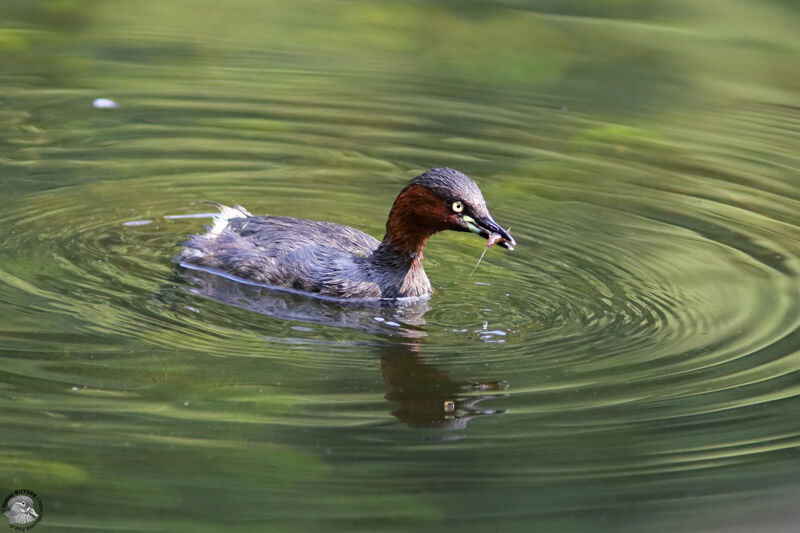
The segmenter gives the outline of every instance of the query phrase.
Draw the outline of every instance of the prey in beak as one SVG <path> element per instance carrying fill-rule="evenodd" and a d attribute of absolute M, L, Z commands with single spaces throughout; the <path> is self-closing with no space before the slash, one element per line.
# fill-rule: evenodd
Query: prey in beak
<path fill-rule="evenodd" d="M 514 239 L 508 231 L 495 222 L 493 218 L 488 214 L 484 216 L 475 218 L 468 215 L 463 215 L 462 220 L 469 231 L 474 233 L 487 239 L 487 248 L 496 244 L 509 250 L 513 250 L 516 243 Z"/>

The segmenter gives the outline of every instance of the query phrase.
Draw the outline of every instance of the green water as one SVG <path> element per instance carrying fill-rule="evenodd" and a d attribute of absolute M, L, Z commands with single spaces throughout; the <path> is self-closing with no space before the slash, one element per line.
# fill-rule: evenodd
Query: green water
<path fill-rule="evenodd" d="M 18 487 L 36 491 L 45 507 L 41 531 L 546 531 L 595 532 L 794 531 L 800 517 L 800 299 L 800 8 L 792 1 L 577 1 L 415 2 L 3 0 L 0 17 L 0 498 Z M 339 306 L 177 270 L 172 262 L 180 242 L 209 222 L 207 200 L 242 204 L 252 211 L 340 222 L 381 237 L 388 208 L 405 181 L 432 166 L 453 166 L 477 179 L 494 217 L 519 241 L 515 252 L 491 248 L 472 278 L 468 277 L 485 243 L 469 234 L 441 234 L 430 240 L 425 267 L 437 291 L 429 301 L 396 309 Z M 117 109 L 94 109 L 95 98 L 112 98 Z"/>

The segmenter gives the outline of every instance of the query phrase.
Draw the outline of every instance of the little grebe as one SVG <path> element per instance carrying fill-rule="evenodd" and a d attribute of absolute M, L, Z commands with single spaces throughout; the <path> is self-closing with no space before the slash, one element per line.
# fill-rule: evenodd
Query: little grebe
<path fill-rule="evenodd" d="M 232 208 L 216 204 L 221 211 L 208 233 L 193 236 L 177 259 L 183 266 L 216 270 L 253 282 L 303 291 L 330 297 L 354 299 L 418 297 L 429 295 L 433 290 L 422 265 L 423 249 L 429 236 L 443 230 L 470 231 L 510 249 L 516 244 L 511 235 L 494 221 L 488 211 L 479 187 L 464 174 L 450 168 L 437 168 L 428 171 L 410 181 L 397 197 L 388 216 L 385 236 L 382 242 L 356 229 L 338 224 L 277 216 L 254 216 L 241 206 Z"/>

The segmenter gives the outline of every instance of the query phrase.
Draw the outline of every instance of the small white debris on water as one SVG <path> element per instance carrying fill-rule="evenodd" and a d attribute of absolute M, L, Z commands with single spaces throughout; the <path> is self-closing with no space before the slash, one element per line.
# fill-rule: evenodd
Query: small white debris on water
<path fill-rule="evenodd" d="M 506 331 L 500 330 L 488 330 L 488 322 L 484 322 L 482 329 L 473 331 L 480 334 L 479 339 L 485 342 L 492 343 L 502 343 L 506 341 L 495 337 L 503 337 L 507 335 Z"/>
<path fill-rule="evenodd" d="M 385 321 L 386 326 L 399 327 L 402 326 L 398 323 L 393 321 Z"/>
<path fill-rule="evenodd" d="M 152 220 L 134 220 L 132 221 L 125 222 L 124 221 L 123 226 L 141 226 L 146 225 L 152 223 Z"/>
<path fill-rule="evenodd" d="M 383 317 L 377 316 L 373 318 L 375 319 L 374 320 L 379 322 L 383 322 L 386 320 Z"/>
<path fill-rule="evenodd" d="M 212 218 L 218 215 L 216 213 L 207 213 L 186 214 L 178 215 L 166 215 L 162 218 L 171 220 L 176 219 L 182 219 L 205 218 Z"/>
<path fill-rule="evenodd" d="M 104 98 L 96 98 L 92 104 L 95 109 L 115 109 L 119 107 L 118 103 L 110 99 Z"/>

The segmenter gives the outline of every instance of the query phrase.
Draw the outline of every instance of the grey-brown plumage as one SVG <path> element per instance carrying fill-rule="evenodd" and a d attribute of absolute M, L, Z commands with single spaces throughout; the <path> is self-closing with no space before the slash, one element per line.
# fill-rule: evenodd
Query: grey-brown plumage
<path fill-rule="evenodd" d="M 253 216 L 243 208 L 219 206 L 222 212 L 208 234 L 193 236 L 177 259 L 184 266 L 212 269 L 257 283 L 339 298 L 389 298 L 426 296 L 433 291 L 422 266 L 422 253 L 426 241 L 432 234 L 443 230 L 472 231 L 487 238 L 494 233 L 502 235 L 502 245 L 510 249 L 515 242 L 512 237 L 491 219 L 479 189 L 470 178 L 452 169 L 432 169 L 410 182 L 397 197 L 388 218 L 386 235 L 382 241 L 353 228 L 338 224 L 278 216 Z"/>

